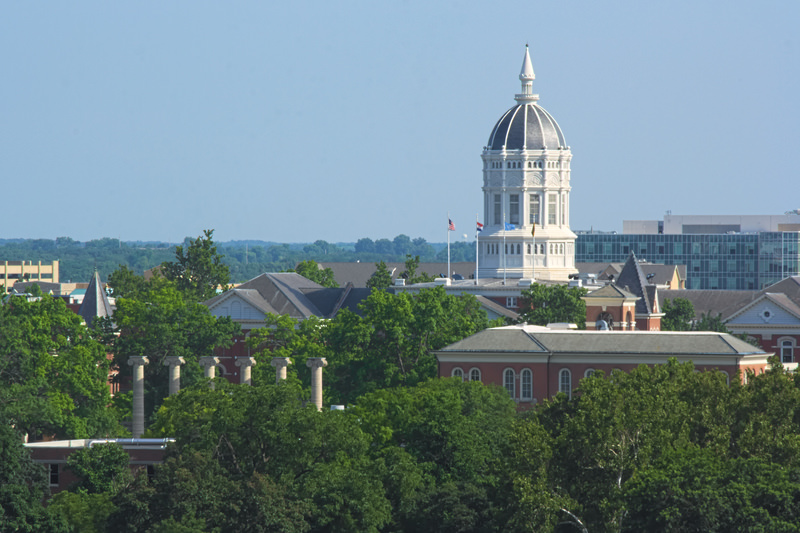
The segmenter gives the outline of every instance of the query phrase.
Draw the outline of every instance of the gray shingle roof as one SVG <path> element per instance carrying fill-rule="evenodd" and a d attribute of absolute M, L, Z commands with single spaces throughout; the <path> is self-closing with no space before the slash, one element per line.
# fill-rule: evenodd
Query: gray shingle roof
<path fill-rule="evenodd" d="M 615 281 L 615 284 L 641 298 L 636 303 L 636 311 L 637 315 L 644 314 L 652 314 L 657 312 L 656 307 L 651 300 L 653 296 L 647 292 L 645 288 L 648 284 L 646 277 L 636 259 L 635 254 L 631 252 L 622 270 Z"/>
<path fill-rule="evenodd" d="M 517 326 L 485 330 L 437 351 L 437 353 L 520 353 L 581 354 L 641 354 L 676 355 L 741 355 L 764 354 L 762 350 L 728 334 L 713 332 L 653 332 L 631 331 L 562 331 L 527 329 Z"/>
<path fill-rule="evenodd" d="M 95 272 L 88 286 L 78 313 L 84 320 L 87 326 L 91 326 L 96 317 L 107 317 L 113 315 L 114 308 L 111 305 L 102 283 L 99 278 L 99 274 Z"/>

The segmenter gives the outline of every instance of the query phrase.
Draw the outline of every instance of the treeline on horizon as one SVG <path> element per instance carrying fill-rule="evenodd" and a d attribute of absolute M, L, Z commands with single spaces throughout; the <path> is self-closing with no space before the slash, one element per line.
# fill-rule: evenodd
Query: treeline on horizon
<path fill-rule="evenodd" d="M 217 247 L 230 271 L 232 282 L 244 282 L 264 272 L 278 272 L 293 269 L 299 261 L 312 260 L 319 262 L 403 262 L 407 255 L 419 256 L 421 262 L 447 262 L 446 243 L 429 243 L 422 237 L 412 239 L 403 233 L 391 239 L 385 238 L 379 239 L 361 238 L 355 243 L 330 243 L 321 239 L 311 243 L 277 243 L 266 241 L 239 241 L 217 242 Z M 65 236 L 54 239 L 0 239 L 0 261 L 18 261 L 47 262 L 59 260 L 60 282 L 88 282 L 96 269 L 104 282 L 121 265 L 139 274 L 174 258 L 176 244 L 162 242 L 122 241 L 110 237 L 82 242 Z M 450 255 L 451 262 L 475 261 L 475 246 L 473 242 L 451 242 Z M 183 246 L 191 240 L 187 236 Z"/>

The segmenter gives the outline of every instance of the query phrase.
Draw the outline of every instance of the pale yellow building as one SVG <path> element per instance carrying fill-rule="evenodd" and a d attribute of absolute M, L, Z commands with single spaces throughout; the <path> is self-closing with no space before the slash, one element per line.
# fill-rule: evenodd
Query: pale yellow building
<path fill-rule="evenodd" d="M 59 283 L 59 261 L 56 260 L 51 263 L 47 263 L 28 261 L 0 261 L 0 282 L 4 285 L 6 292 L 10 292 L 14 284 L 18 281 L 37 281 L 53 283 Z"/>

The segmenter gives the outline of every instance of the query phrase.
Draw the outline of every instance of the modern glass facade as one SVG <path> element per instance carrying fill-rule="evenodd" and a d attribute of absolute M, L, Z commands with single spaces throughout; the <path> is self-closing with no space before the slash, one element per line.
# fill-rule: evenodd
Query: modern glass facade
<path fill-rule="evenodd" d="M 687 274 L 686 289 L 711 289 L 750 290 L 761 289 L 786 277 L 800 274 L 800 232 L 778 232 L 711 234 L 632 234 L 586 233 L 577 232 L 576 251 L 576 262 L 624 262 L 632 251 L 638 258 L 652 263 L 686 265 Z"/>

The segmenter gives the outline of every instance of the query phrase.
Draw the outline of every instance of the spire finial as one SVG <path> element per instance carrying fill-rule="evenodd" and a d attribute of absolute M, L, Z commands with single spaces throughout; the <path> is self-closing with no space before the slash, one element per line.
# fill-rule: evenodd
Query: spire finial
<path fill-rule="evenodd" d="M 522 83 L 522 93 L 515 95 L 515 100 L 521 104 L 532 103 L 539 99 L 538 95 L 533 94 L 532 87 L 535 76 L 530 56 L 528 44 L 526 43 L 525 47 L 526 47 L 523 63 L 520 73 L 519 78 Z"/>

